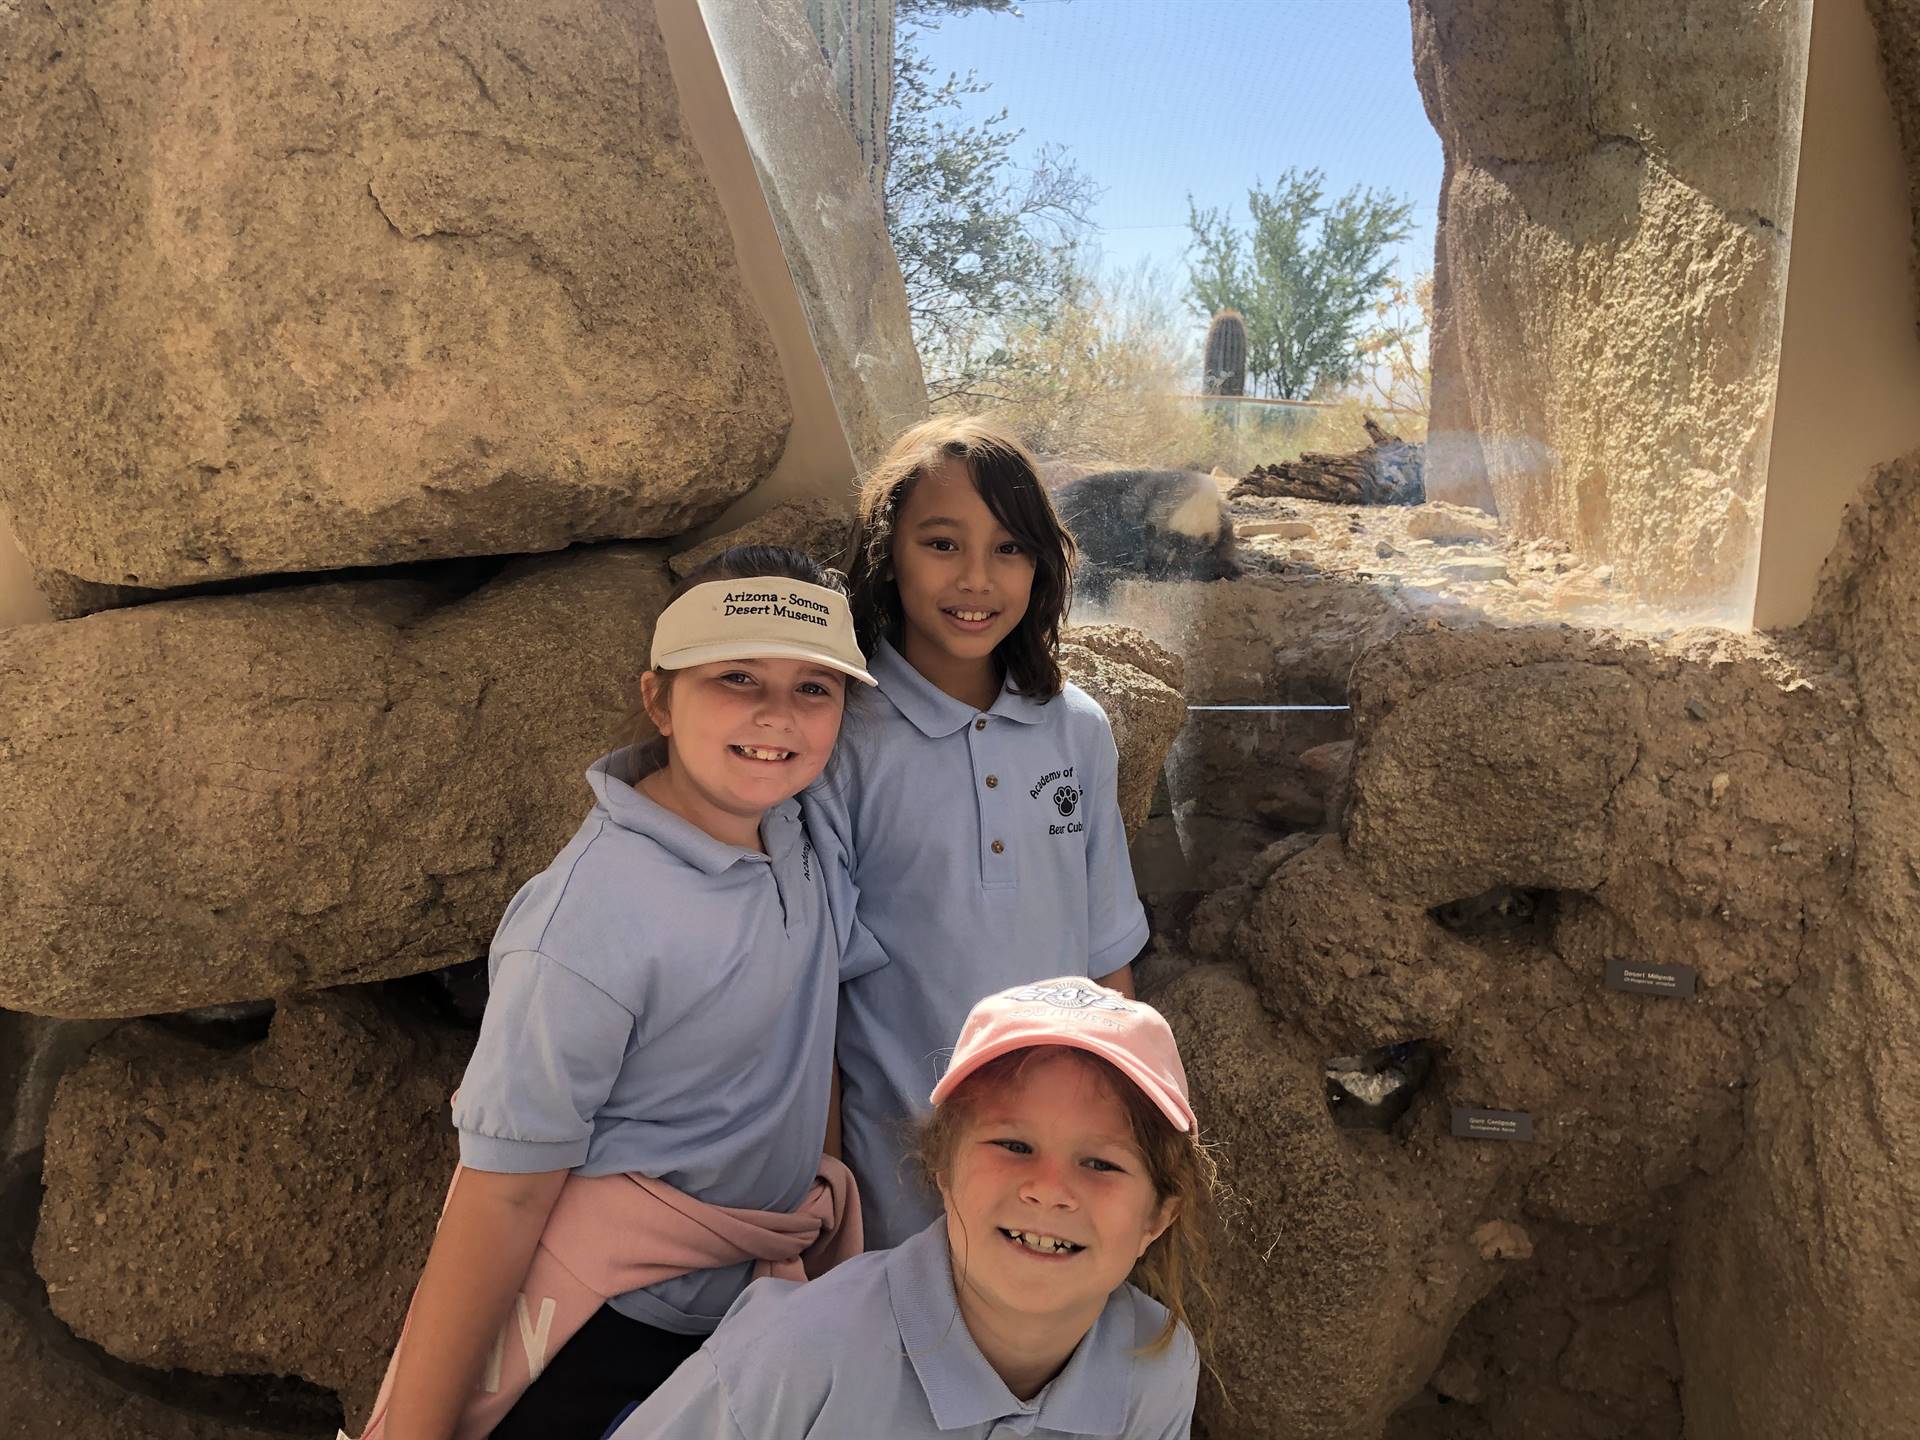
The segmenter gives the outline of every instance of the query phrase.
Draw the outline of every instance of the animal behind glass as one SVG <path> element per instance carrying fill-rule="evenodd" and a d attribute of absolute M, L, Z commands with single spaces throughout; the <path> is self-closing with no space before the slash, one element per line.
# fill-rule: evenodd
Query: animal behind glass
<path fill-rule="evenodd" d="M 1115 470 L 1089 474 L 1060 486 L 1053 497 L 1063 520 L 1080 547 L 1082 563 L 1078 579 L 1080 591 L 1098 603 L 1106 603 L 1115 584 L 1127 578 L 1216 580 L 1239 576 L 1232 523 L 1213 478 L 1188 470 Z"/>

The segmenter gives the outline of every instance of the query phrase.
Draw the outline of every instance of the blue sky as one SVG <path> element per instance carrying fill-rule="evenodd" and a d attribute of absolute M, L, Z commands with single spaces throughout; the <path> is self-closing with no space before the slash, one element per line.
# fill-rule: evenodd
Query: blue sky
<path fill-rule="evenodd" d="M 1026 134 L 1021 146 L 1059 142 L 1106 192 L 1093 215 L 1108 262 L 1125 267 L 1150 258 L 1183 284 L 1188 192 L 1201 207 L 1224 206 L 1244 224 L 1246 190 L 1257 179 L 1268 183 L 1289 166 L 1324 170 L 1330 196 L 1360 183 L 1412 200 L 1414 233 L 1400 249 L 1400 267 L 1410 275 L 1431 268 L 1435 208 L 1442 168 L 1440 144 L 1424 113 L 1412 72 L 1410 21 L 1406 0 L 1024 0 L 1021 16 L 976 14 L 946 21 L 919 41 L 938 72 L 975 70 L 992 88 L 969 103 L 981 114 L 1003 107 Z"/>

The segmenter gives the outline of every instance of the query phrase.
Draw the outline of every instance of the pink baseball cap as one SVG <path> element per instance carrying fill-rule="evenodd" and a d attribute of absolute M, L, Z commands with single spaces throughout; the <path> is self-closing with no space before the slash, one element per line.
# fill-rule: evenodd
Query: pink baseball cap
<path fill-rule="evenodd" d="M 1025 1048 L 1054 1045 L 1080 1049 L 1108 1061 L 1139 1087 L 1178 1130 L 1191 1133 L 1195 1123 L 1183 1067 L 1172 1031 L 1158 1010 L 1080 977 L 1061 977 L 1012 988 L 983 999 L 969 1012 L 946 1071 L 930 1096 L 937 1107 L 974 1071 L 1000 1056 Z"/>

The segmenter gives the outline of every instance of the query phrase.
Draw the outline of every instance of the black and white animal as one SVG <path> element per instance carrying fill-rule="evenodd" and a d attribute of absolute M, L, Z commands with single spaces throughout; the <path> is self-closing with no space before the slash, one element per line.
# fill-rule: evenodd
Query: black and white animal
<path fill-rule="evenodd" d="M 1214 478 L 1197 472 L 1170 470 L 1115 470 L 1088 474 L 1058 487 L 1053 497 L 1058 512 L 1080 547 L 1081 562 L 1075 589 L 1096 603 L 1105 603 L 1115 582 L 1129 578 L 1214 580 L 1236 578 L 1239 574 L 1232 523 Z"/>

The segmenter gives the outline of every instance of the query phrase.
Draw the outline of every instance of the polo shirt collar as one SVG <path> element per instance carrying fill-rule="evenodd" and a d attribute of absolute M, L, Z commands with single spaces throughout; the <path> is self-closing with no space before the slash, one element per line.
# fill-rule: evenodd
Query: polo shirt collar
<path fill-rule="evenodd" d="M 890 1298 L 903 1349 L 909 1356 L 937 1427 L 944 1432 L 989 1425 L 1018 1416 L 1033 1417 L 1019 1431 L 1027 1434 L 1036 1424 L 1052 1431 L 1096 1437 L 1121 1435 L 1125 1431 L 1130 1389 L 1130 1355 L 1134 1347 L 1134 1307 L 1123 1289 L 1115 1294 L 1060 1373 L 1030 1402 L 1017 1399 L 983 1356 L 959 1316 L 943 1217 L 890 1252 L 886 1262 Z"/>
<path fill-rule="evenodd" d="M 979 712 L 941 690 L 909 664 L 887 640 L 881 640 L 869 665 L 880 690 L 904 717 L 929 738 L 939 739 L 962 730 Z M 1044 718 L 1044 702 L 1019 694 L 1005 687 L 986 713 L 1026 724 L 1039 724 Z"/>
<path fill-rule="evenodd" d="M 735 846 L 715 839 L 697 826 L 654 802 L 634 787 L 653 768 L 642 764 L 640 746 L 627 746 L 596 759 L 586 773 L 587 783 L 613 822 L 621 828 L 652 839 L 677 858 L 708 875 L 719 875 L 743 861 L 764 863 L 781 857 L 800 836 L 798 800 L 790 799 L 770 811 L 760 830 L 767 853 Z"/>

